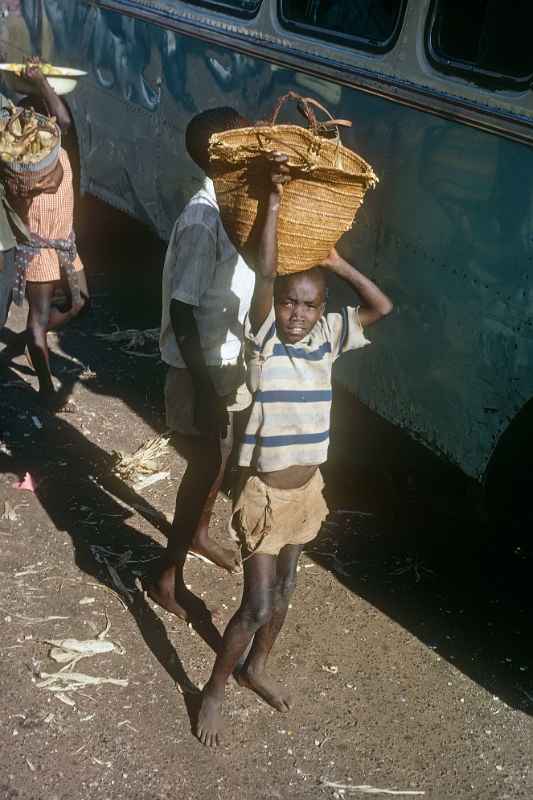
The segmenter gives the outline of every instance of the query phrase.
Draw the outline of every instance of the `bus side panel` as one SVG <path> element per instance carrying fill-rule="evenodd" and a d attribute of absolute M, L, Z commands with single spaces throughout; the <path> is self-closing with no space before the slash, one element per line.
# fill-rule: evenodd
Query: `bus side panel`
<path fill-rule="evenodd" d="M 51 58 L 90 71 L 71 98 L 80 138 L 85 185 L 94 193 L 150 223 L 163 236 L 168 236 L 175 217 L 198 184 L 199 176 L 184 152 L 183 135 L 188 120 L 201 108 L 231 104 L 252 120 L 267 117 L 279 95 L 293 88 L 318 97 L 335 116 L 353 119 L 353 128 L 343 133 L 344 141 L 372 164 L 381 182 L 369 193 L 352 231 L 343 238 L 339 248 L 392 296 L 396 307 L 393 317 L 370 331 L 373 346 L 342 358 L 336 367 L 339 379 L 386 419 L 405 428 L 474 476 L 481 476 L 499 435 L 533 393 L 531 314 L 533 301 L 529 280 L 533 238 L 533 149 L 345 87 L 286 69 L 149 24 L 69 0 L 44 0 L 41 37 L 52 31 Z M 352 302 L 351 293 L 336 285 L 332 302 Z M 35 41 L 36 31 L 32 28 L 28 40 Z"/>

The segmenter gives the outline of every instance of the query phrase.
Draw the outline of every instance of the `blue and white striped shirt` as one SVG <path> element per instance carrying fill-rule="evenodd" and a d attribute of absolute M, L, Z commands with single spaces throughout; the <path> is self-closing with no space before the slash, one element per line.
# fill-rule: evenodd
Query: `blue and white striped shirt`
<path fill-rule="evenodd" d="M 343 352 L 360 348 L 369 343 L 363 333 L 356 308 L 348 307 L 341 314 L 329 313 L 320 319 L 307 337 L 293 345 L 282 342 L 277 335 L 274 308 L 256 335 L 251 336 L 248 319 L 245 326 L 249 387 L 254 394 L 249 420 L 239 450 L 239 466 L 255 468 L 259 472 L 278 471 L 294 465 L 317 465 L 326 461 L 328 452 L 332 388 L 331 379 L 333 361 Z"/>

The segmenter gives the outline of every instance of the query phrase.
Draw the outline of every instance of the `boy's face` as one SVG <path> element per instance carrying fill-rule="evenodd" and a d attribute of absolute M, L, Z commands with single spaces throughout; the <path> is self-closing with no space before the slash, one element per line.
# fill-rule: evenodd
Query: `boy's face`
<path fill-rule="evenodd" d="M 325 291 L 323 282 L 302 273 L 299 273 L 278 279 L 276 287 L 274 304 L 277 328 L 277 333 L 282 341 L 293 344 L 305 338 L 324 313 L 325 305 Z"/>

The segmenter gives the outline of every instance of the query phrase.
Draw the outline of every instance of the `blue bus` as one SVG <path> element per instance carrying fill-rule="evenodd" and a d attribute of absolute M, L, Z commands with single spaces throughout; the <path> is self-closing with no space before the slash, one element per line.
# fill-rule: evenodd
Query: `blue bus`
<path fill-rule="evenodd" d="M 533 291 L 531 265 L 533 257 L 533 51 L 530 40 L 533 6 L 528 0 L 472 0 L 467 4 L 449 0 L 0 0 L 0 45 L 2 60 L 17 61 L 33 52 L 54 63 L 82 68 L 89 73 L 68 98 L 79 142 L 82 189 L 150 225 L 165 240 L 176 217 L 200 179 L 184 151 L 183 136 L 188 120 L 199 110 L 222 104 L 233 106 L 251 119 L 267 118 L 277 98 L 291 89 L 316 97 L 338 118 L 353 119 L 353 128 L 343 134 L 344 142 L 372 164 L 381 182 L 368 196 L 351 233 L 343 241 L 343 251 L 379 282 L 395 300 L 395 317 L 373 335 L 376 346 L 352 360 L 348 355 L 339 364 L 337 379 L 382 417 L 400 427 L 473 478 L 483 480 L 497 453 L 508 452 L 507 466 L 533 464 L 525 438 L 533 427 Z"/>

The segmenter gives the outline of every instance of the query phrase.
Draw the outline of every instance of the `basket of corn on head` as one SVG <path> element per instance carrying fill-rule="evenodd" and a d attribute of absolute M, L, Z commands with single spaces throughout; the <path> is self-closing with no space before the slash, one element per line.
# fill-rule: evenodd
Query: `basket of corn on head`
<path fill-rule="evenodd" d="M 23 109 L 12 106 L 0 112 L 0 177 L 24 191 L 30 191 L 40 181 L 54 170 L 58 162 L 61 143 L 61 134 L 55 119 L 38 114 L 32 109 Z"/>

